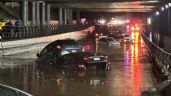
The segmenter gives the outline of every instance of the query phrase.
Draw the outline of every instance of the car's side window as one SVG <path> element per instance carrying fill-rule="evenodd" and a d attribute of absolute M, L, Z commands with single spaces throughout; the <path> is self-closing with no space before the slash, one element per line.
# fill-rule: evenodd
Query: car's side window
<path fill-rule="evenodd" d="M 103 38 L 99 40 L 102 42 L 106 42 L 107 41 Z"/>
<path fill-rule="evenodd" d="M 47 52 L 47 48 L 44 48 L 40 54 L 42 56 L 46 54 Z"/>

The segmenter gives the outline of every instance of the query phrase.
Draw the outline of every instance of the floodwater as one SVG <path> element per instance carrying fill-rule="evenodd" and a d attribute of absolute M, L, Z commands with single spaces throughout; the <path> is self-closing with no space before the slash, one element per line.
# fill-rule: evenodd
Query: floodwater
<path fill-rule="evenodd" d="M 0 75 L 0 83 L 15 87 L 22 90 L 32 94 L 35 96 L 140 96 L 141 92 L 147 90 L 155 85 L 156 80 L 151 71 L 151 66 L 148 60 L 148 57 L 146 53 L 146 49 L 144 44 L 139 33 L 132 33 L 132 36 L 134 36 L 134 44 L 122 44 L 121 48 L 105 49 L 102 51 L 108 55 L 111 63 L 111 70 L 90 70 L 82 71 L 74 70 L 58 69 L 50 67 L 48 64 L 42 64 L 41 68 L 37 68 L 37 64 L 34 62 L 35 58 L 19 58 L 20 55 L 23 57 L 25 56 L 27 57 L 26 53 L 16 55 L 3 57 L 3 63 L 10 62 L 7 67 L 6 64 L 1 64 Z M 92 40 L 86 40 L 81 43 L 87 51 L 99 51 L 100 49 L 97 44 L 92 42 Z M 33 52 L 29 54 L 37 54 Z"/>

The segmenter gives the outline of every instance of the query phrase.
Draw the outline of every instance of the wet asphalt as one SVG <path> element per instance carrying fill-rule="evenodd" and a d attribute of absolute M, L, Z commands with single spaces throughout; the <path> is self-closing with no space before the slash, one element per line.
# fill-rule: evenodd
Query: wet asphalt
<path fill-rule="evenodd" d="M 35 62 L 36 56 L 35 58 L 36 52 L 26 52 L 24 53 L 1 57 L 0 78 L 0 83 L 8 85 L 20 89 L 36 96 L 140 96 L 141 92 L 155 86 L 156 80 L 151 70 L 151 65 L 148 58 L 147 53 L 146 47 L 143 42 L 140 35 L 136 34 L 137 35 L 135 39 L 134 43 L 121 44 L 121 48 L 112 48 L 108 49 L 101 47 L 99 47 L 96 40 L 88 39 L 81 41 L 80 44 L 82 44 L 87 51 L 95 52 L 99 52 L 107 54 L 111 63 L 111 70 L 89 70 L 83 71 L 73 70 L 59 69 L 52 67 L 48 64 L 42 64 L 41 68 L 38 68 Z"/>

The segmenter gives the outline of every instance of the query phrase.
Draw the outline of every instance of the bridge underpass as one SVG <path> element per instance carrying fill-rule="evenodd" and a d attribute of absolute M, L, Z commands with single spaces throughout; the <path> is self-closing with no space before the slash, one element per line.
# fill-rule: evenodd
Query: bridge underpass
<path fill-rule="evenodd" d="M 56 73 L 51 72 L 52 70 L 47 68 L 42 70 L 46 71 L 43 73 L 51 73 L 49 74 L 42 74 L 41 78 L 39 78 L 40 73 L 36 82 L 34 77 L 37 77 L 36 72 L 38 71 L 34 65 L 32 61 L 29 65 L 25 67 L 19 66 L 20 73 L 25 75 L 20 75 L 23 80 L 23 84 L 16 84 L 17 80 L 12 80 L 15 75 L 11 73 L 17 73 L 18 71 L 13 70 L 13 66 L 9 69 L 1 70 L 3 71 L 2 76 L 9 74 L 12 77 L 5 77 L 3 82 L 12 86 L 14 86 L 30 93 L 36 94 L 38 96 L 45 96 L 51 93 L 42 93 L 35 89 L 42 89 L 38 87 L 46 88 L 50 88 L 54 85 L 53 81 L 55 80 L 55 84 L 59 86 L 55 86 L 55 91 L 57 95 L 61 94 L 66 95 L 74 94 L 76 92 L 78 92 L 78 96 L 84 96 L 76 90 L 78 90 L 77 88 L 92 90 L 89 96 L 93 96 L 96 95 L 100 96 L 104 96 L 108 95 L 109 96 L 113 95 L 132 96 L 132 95 L 139 96 L 141 92 L 158 85 L 157 84 L 156 79 L 151 72 L 151 68 L 150 63 L 147 59 L 147 54 L 138 55 L 138 58 L 134 57 L 133 58 L 125 59 L 127 57 L 123 57 L 127 54 L 121 52 L 121 54 L 109 55 L 112 57 L 118 57 L 124 60 L 116 60 L 112 58 L 114 71 L 113 69 L 110 73 L 99 72 L 95 73 L 94 77 L 99 79 L 84 78 L 87 76 L 90 77 L 91 72 L 83 73 L 71 73 L 65 77 L 61 77 L 61 75 L 64 76 L 62 73 L 57 73 L 61 71 L 57 71 Z M 104 1 L 98 2 L 98 0 L 94 0 L 94 2 L 86 1 L 79 2 L 75 1 L 68 3 L 70 1 L 55 1 L 57 0 L 41 2 L 37 1 L 33 3 L 35 3 L 41 6 L 45 4 L 49 5 L 51 7 L 47 7 L 52 11 L 52 9 L 57 9 L 57 15 L 54 12 L 45 16 L 44 14 L 49 13 L 49 11 L 43 11 L 41 17 L 39 13 L 45 8 L 39 9 L 33 7 L 32 15 L 28 16 L 28 7 L 33 1 L 30 0 L 28 3 L 27 0 L 20 3 L 20 8 L 25 9 L 19 13 L 23 13 L 20 15 L 24 23 L 24 24 L 43 25 L 49 24 L 51 18 L 49 18 L 52 14 L 56 17 L 60 24 L 72 24 L 71 20 L 73 19 L 73 11 L 76 11 L 77 15 L 77 19 L 80 19 L 81 12 L 94 12 L 98 15 L 98 12 L 113 12 L 116 14 L 120 13 L 131 12 L 139 13 L 143 15 L 148 16 L 153 20 L 152 25 L 148 26 L 145 31 L 147 34 L 152 31 L 153 40 L 159 47 L 163 48 L 167 51 L 171 50 L 170 49 L 167 40 L 170 40 L 168 36 L 164 37 L 159 34 L 170 34 L 169 24 L 170 9 L 170 5 L 169 1 L 148 0 L 140 1 L 129 2 L 129 0 L 121 2 L 117 1 L 113 2 L 109 1 Z M 164 61 L 158 62 L 162 69 L 166 67 L 165 71 L 168 71 L 167 66 L 171 66 L 168 63 L 165 65 Z M 128 73 L 126 73 L 126 70 L 122 69 L 126 63 L 126 60 L 131 60 L 127 62 L 128 64 Z M 50 85 L 45 86 L 37 84 L 38 81 L 47 83 Z M 136 47 L 139 46 L 138 49 L 142 49 L 139 45 L 131 45 L 134 50 L 137 51 Z M 164 25 L 162 21 L 163 19 L 169 23 L 166 23 L 167 27 L 162 26 L 160 23 Z M 32 84 L 28 83 L 26 82 L 30 80 L 29 76 L 33 80 Z M 124 83 L 130 90 L 126 91 L 125 86 L 121 85 Z M 159 50 L 159 56 L 159 60 L 162 60 L 161 56 L 165 56 L 160 54 Z M 163 96 L 169 96 L 168 90 Z M 75 77 L 75 74 L 84 76 L 82 77 Z M 79 83 L 82 82 L 91 82 L 89 84 Z M 132 66 L 132 64 L 139 64 L 139 66 Z M 45 82 L 47 77 L 50 81 Z M 139 51 L 145 54 L 146 51 Z M 123 75 L 129 76 L 127 78 L 122 76 Z M 166 56 L 170 57 L 170 55 L 166 53 Z M 165 61 L 165 62 L 170 62 L 170 59 Z M 110 86 L 110 84 L 117 85 L 115 86 Z M 11 78 L 8 80 L 6 82 L 6 78 Z M 159 15 L 160 18 L 154 17 Z M 16 63 L 17 61 L 9 60 Z M 141 76 L 146 73 L 145 77 Z M 123 90 L 119 91 L 118 92 L 118 88 Z M 155 14 L 148 15 L 153 12 Z M 161 53 L 165 53 L 161 49 Z M 26 6 L 21 5 L 26 3 Z M 32 17 L 32 20 L 27 18 Z M 85 95 L 89 94 L 86 91 Z M 124 80 L 129 79 L 128 82 Z M 108 89 L 103 89 L 102 87 L 107 88 Z M 32 86 L 33 87 L 29 87 L 29 84 Z M 27 23 L 31 21 L 33 23 Z M 163 30 L 167 28 L 169 30 Z M 22 56 L 20 53 L 18 56 Z M 29 73 L 31 70 L 33 73 Z M 78 86 L 74 88 L 72 86 Z M 146 20 L 144 23 L 147 24 Z M 126 44 L 122 46 L 127 46 Z M 153 54 L 157 56 L 158 54 Z M 130 63 L 133 61 L 135 63 Z M 64 85 L 62 87 L 59 85 Z M 147 19 L 146 17 L 143 19 Z M 137 53 L 135 52 L 135 56 Z M 122 75 L 120 77 L 116 77 Z M 106 80 L 105 82 L 102 80 Z M 63 81 L 64 83 L 60 83 Z M 71 91 L 68 89 L 72 89 Z M 20 63 L 24 62 L 21 61 Z M 109 82 L 111 83 L 104 83 Z M 164 14 L 161 13 L 164 12 Z M 8 1 L 3 1 L 6 2 Z M 127 51 L 130 52 L 132 51 Z M 3 74 L 6 73 L 8 74 Z M 124 51 L 124 47 L 123 48 Z"/>

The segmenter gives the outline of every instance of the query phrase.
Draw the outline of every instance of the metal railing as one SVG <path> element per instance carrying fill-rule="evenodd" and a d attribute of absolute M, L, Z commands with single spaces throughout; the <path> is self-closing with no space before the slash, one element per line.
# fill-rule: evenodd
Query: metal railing
<path fill-rule="evenodd" d="M 4 27 L 4 31 L 3 29 L 1 33 L 0 31 L 0 33 L 2 36 L 3 41 L 5 40 L 9 40 L 20 39 L 31 38 L 45 36 L 60 34 L 68 32 L 77 31 L 81 30 L 87 27 L 87 25 L 60 25 L 52 24 L 54 25 L 49 25 L 33 26 L 25 26 L 17 27 L 11 26 L 11 28 L 9 29 L 5 29 Z"/>
<path fill-rule="evenodd" d="M 146 45 L 147 45 L 150 57 L 152 57 L 152 58 L 155 62 L 157 65 L 159 70 L 156 71 L 160 71 L 162 74 L 162 76 L 167 77 L 165 81 L 162 82 L 156 86 L 148 90 L 143 92 L 141 96 L 159 96 L 160 92 L 161 94 L 163 90 L 164 91 L 167 86 L 171 86 L 171 54 L 165 51 L 161 48 L 157 46 L 157 45 L 150 41 L 148 37 L 143 33 L 142 32 L 142 37 Z"/>
<path fill-rule="evenodd" d="M 155 59 L 155 61 L 160 69 L 162 70 L 160 71 L 164 74 L 162 75 L 169 76 L 171 71 L 171 69 L 170 71 L 171 67 L 171 54 L 165 51 L 161 48 L 157 46 L 157 45 L 150 41 L 148 37 L 142 33 L 142 36 L 144 41 L 147 46 L 151 56 Z"/>
<path fill-rule="evenodd" d="M 13 87 L 1 84 L 0 85 L 0 96 L 34 96 L 28 93 Z"/>

